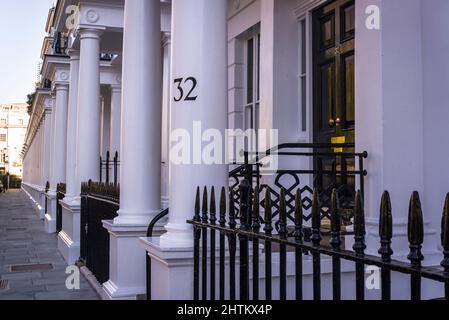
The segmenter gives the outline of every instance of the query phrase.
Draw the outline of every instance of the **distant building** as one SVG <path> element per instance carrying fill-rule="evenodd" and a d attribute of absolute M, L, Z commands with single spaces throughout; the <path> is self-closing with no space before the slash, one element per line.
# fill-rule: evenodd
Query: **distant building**
<path fill-rule="evenodd" d="M 0 107 L 0 175 L 3 175 L 9 172 L 12 175 L 22 177 L 23 173 L 23 165 L 21 155 L 22 150 L 29 121 L 29 116 L 27 110 L 27 104 L 15 103 L 17 104 L 1 104 Z"/>

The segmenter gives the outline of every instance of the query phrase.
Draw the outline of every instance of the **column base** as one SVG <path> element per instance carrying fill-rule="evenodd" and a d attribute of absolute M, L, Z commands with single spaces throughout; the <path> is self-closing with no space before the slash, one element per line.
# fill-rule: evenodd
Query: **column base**
<path fill-rule="evenodd" d="M 56 217 L 57 199 L 57 195 L 55 191 L 50 191 L 46 194 L 47 200 L 47 211 L 44 218 L 45 222 L 45 229 L 47 233 L 56 233 Z"/>
<path fill-rule="evenodd" d="M 147 253 L 150 257 L 152 262 L 152 277 L 151 281 L 152 285 L 152 300 L 193 300 L 193 247 L 177 248 L 169 248 L 161 246 L 161 238 L 141 238 L 140 243 L 145 248 Z"/>
<path fill-rule="evenodd" d="M 147 231 L 148 225 L 142 224 L 119 224 L 114 221 L 103 221 L 104 228 L 108 230 L 110 234 L 110 280 L 102 286 L 108 298 L 112 300 L 138 300 L 145 295 L 146 291 L 145 282 L 146 284 L 146 259 L 145 252 L 140 245 L 139 238 L 145 236 Z"/>
<path fill-rule="evenodd" d="M 191 226 L 187 224 L 176 224 L 168 223 L 165 227 L 167 233 L 161 236 L 159 243 L 161 248 L 193 248 L 193 231 Z"/>
<path fill-rule="evenodd" d="M 62 216 L 63 227 L 61 231 L 58 236 L 58 249 L 67 263 L 70 265 L 75 264 L 78 260 L 80 256 L 80 206 L 79 202 L 73 202 L 69 198 L 67 203 L 65 198 L 61 203 L 62 207 Z"/>

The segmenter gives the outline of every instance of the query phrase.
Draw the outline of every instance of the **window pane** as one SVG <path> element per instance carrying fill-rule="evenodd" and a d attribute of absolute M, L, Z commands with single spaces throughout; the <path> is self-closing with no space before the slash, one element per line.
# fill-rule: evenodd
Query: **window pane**
<path fill-rule="evenodd" d="M 300 81 L 301 81 L 301 113 L 302 127 L 302 131 L 305 132 L 307 131 L 307 100 L 306 83 L 307 85 L 306 77 L 302 77 Z"/>
<path fill-rule="evenodd" d="M 261 67 L 260 58 L 260 42 L 261 38 L 260 34 L 258 34 L 258 38 L 257 45 L 258 43 L 257 50 L 257 87 L 257 101 L 261 100 L 260 99 L 260 65 Z"/>
<path fill-rule="evenodd" d="M 254 80 L 253 81 L 254 73 L 254 41 L 255 40 L 251 39 L 247 41 L 247 73 L 246 71 L 247 78 L 247 103 L 252 103 L 254 98 L 253 96 L 253 92 Z"/>
<path fill-rule="evenodd" d="M 301 40 L 301 74 L 305 74 L 306 72 L 306 25 L 305 20 L 302 20 L 300 23 L 300 28 L 301 36 L 300 34 Z"/>

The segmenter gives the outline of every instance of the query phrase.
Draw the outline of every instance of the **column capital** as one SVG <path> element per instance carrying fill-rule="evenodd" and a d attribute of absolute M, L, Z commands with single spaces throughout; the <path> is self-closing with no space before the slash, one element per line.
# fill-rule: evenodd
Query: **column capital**
<path fill-rule="evenodd" d="M 171 32 L 163 32 L 162 35 L 162 46 L 165 47 L 171 45 Z"/>
<path fill-rule="evenodd" d="M 110 87 L 112 93 L 121 93 L 122 91 L 122 85 L 120 84 L 111 84 Z"/>
<path fill-rule="evenodd" d="M 78 31 L 81 40 L 87 39 L 91 39 L 100 40 L 103 33 L 104 33 L 104 29 L 98 28 L 83 28 Z"/>
<path fill-rule="evenodd" d="M 72 48 L 71 48 L 67 50 L 67 54 L 69 55 L 70 59 L 70 61 L 79 61 L 80 59 L 80 51 Z"/>

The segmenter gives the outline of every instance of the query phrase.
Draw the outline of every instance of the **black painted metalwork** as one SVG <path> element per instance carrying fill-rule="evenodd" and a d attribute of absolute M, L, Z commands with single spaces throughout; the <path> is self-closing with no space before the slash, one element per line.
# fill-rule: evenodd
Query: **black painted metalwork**
<path fill-rule="evenodd" d="M 81 202 L 81 259 L 101 284 L 109 280 L 110 238 L 109 232 L 103 226 L 103 220 L 112 220 L 117 217 L 117 212 L 119 209 L 120 197 L 119 199 L 120 191 L 119 187 L 109 184 L 89 182 L 82 185 Z"/>
<path fill-rule="evenodd" d="M 45 196 L 46 194 L 47 196 L 50 188 L 50 182 L 47 181 L 46 183 L 45 190 Z M 45 214 L 49 213 L 48 212 L 48 197 L 46 196 L 45 199 Z"/>
<path fill-rule="evenodd" d="M 147 301 L 151 301 L 152 299 L 151 273 L 151 259 L 147 253 L 146 255 L 146 297 Z M 163 219 L 167 217 L 169 213 L 169 209 L 165 209 L 167 210 L 164 210 L 160 213 L 153 219 L 149 225 L 147 232 L 147 236 L 148 238 L 152 238 L 154 233 L 154 229 L 159 222 Z"/>
<path fill-rule="evenodd" d="M 104 182 L 108 184 L 112 183 L 114 186 L 118 186 L 119 180 L 118 176 L 119 172 L 120 162 L 119 158 L 119 154 L 120 153 L 116 152 L 113 159 L 111 159 L 111 155 L 109 151 L 106 154 L 106 160 L 101 157 L 100 158 L 100 182 Z M 111 175 L 112 173 L 112 177 L 111 179 Z"/>
<path fill-rule="evenodd" d="M 66 191 L 66 184 L 62 183 L 61 183 L 57 185 L 57 201 L 56 220 L 56 232 L 58 233 L 62 231 L 63 223 L 63 214 L 62 210 L 63 210 L 61 202 L 65 197 Z"/>
<path fill-rule="evenodd" d="M 211 260 L 207 257 L 207 249 L 210 244 L 208 236 L 212 230 L 229 239 L 229 258 L 230 280 L 228 288 L 224 279 L 225 255 L 225 241 L 220 241 L 220 300 L 229 293 L 229 299 L 235 300 L 235 258 L 238 250 L 240 261 L 240 300 L 262 299 L 258 286 L 261 279 L 259 272 L 259 248 L 265 251 L 265 299 L 270 301 L 273 297 L 272 287 L 273 275 L 272 271 L 273 247 L 279 254 L 279 299 L 283 300 L 289 298 L 300 300 L 304 299 L 302 278 L 303 274 L 302 261 L 304 254 L 311 254 L 313 266 L 313 299 L 321 300 L 321 256 L 332 257 L 333 300 L 341 300 L 342 277 L 341 260 L 354 263 L 356 282 L 356 299 L 365 300 L 364 273 L 364 266 L 375 266 L 381 268 L 382 286 L 382 299 L 391 300 L 391 273 L 395 272 L 410 276 L 412 301 L 421 299 L 421 279 L 433 280 L 445 286 L 445 299 L 449 301 L 449 193 L 446 198 L 443 212 L 441 238 L 444 254 L 441 268 L 422 267 L 423 256 L 421 250 L 423 243 L 423 216 L 419 194 L 414 192 L 410 201 L 408 236 L 410 244 L 409 263 L 393 260 L 391 246 L 392 234 L 392 215 L 390 198 L 388 192 L 383 193 L 381 204 L 379 233 L 381 244 L 378 256 L 365 254 L 365 217 L 362 192 L 358 191 L 355 196 L 354 213 L 354 244 L 352 250 L 342 247 L 340 215 L 341 209 L 337 190 L 332 190 L 330 211 L 331 219 L 331 230 L 330 237 L 324 235 L 321 217 L 319 192 L 315 189 L 312 202 L 312 229 L 310 239 L 306 239 L 303 224 L 303 201 L 300 190 L 295 191 L 295 221 L 294 226 L 287 223 L 286 211 L 288 194 L 285 189 L 281 189 L 279 207 L 279 231 L 275 234 L 272 225 L 272 208 L 271 197 L 265 197 L 265 215 L 263 220 L 258 214 L 258 188 L 253 190 L 247 182 L 240 185 L 240 222 L 235 220 L 234 192 L 231 188 L 229 195 L 228 222 L 226 222 L 225 193 L 222 189 L 220 200 L 220 224 L 213 223 L 215 211 L 213 205 L 207 213 L 208 194 L 206 187 L 203 194 L 203 212 L 200 220 L 199 211 L 200 190 L 198 187 L 195 215 L 188 223 L 193 225 L 195 235 L 194 296 L 197 301 L 201 294 L 202 300 L 208 300 L 213 290 L 203 283 L 208 281 L 209 274 L 206 268 Z M 286 274 L 289 248 L 294 249 L 295 255 L 294 261 L 296 268 L 294 274 Z M 249 274 L 249 242 L 252 242 L 252 278 Z M 286 286 L 294 276 L 295 291 L 290 292 Z M 201 278 L 199 267 L 201 250 L 206 253 L 202 255 L 203 271 Z M 240 246 L 235 246 L 238 237 Z M 252 292 L 249 290 L 252 281 Z"/>
<path fill-rule="evenodd" d="M 248 180 L 253 188 L 257 186 L 261 195 L 267 195 L 265 190 L 269 189 L 273 208 L 273 221 L 277 230 L 279 229 L 279 218 L 280 192 L 283 187 L 286 192 L 285 204 L 288 221 L 294 223 L 295 217 L 295 193 L 297 189 L 301 190 L 303 209 L 303 222 L 309 222 L 312 218 L 311 206 L 313 193 L 316 189 L 320 203 L 320 213 L 321 219 L 331 219 L 330 208 L 332 191 L 336 190 L 338 197 L 342 225 L 346 226 L 350 225 L 353 218 L 356 191 L 355 186 L 357 181 L 363 199 L 364 193 L 364 182 L 367 172 L 364 168 L 364 161 L 368 156 L 367 152 L 360 153 L 338 152 L 342 149 L 346 150 L 355 148 L 354 144 L 290 143 L 292 144 L 282 144 L 263 153 L 245 153 L 245 163 L 230 172 L 230 186 L 234 191 L 234 204 L 239 211 L 240 195 L 240 184 L 244 179 Z M 270 173 L 274 180 L 274 184 L 269 186 L 261 183 L 262 174 L 261 169 L 270 156 L 276 156 L 283 161 L 292 158 L 298 168 L 293 170 L 280 170 Z M 346 165 L 336 165 L 337 158 L 342 163 L 347 163 L 346 159 L 353 159 L 357 159 L 358 169 L 350 168 Z M 313 159 L 316 164 L 313 168 L 307 167 L 301 167 L 300 163 L 310 163 L 310 161 L 300 161 Z M 336 163 L 329 168 L 322 164 L 330 161 Z M 264 197 L 260 196 L 260 208 L 265 204 Z M 248 176 L 248 167 L 252 169 Z M 347 234 L 345 228 L 341 234 Z"/>

